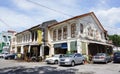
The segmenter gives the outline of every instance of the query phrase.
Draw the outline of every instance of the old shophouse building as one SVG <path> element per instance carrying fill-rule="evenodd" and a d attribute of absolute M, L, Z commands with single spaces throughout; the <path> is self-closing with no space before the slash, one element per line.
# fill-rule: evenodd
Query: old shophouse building
<path fill-rule="evenodd" d="M 50 50 L 50 54 L 48 55 L 60 54 L 60 53 L 64 54 L 69 53 L 81 53 L 85 55 L 94 55 L 99 52 L 103 52 L 111 54 L 112 52 L 112 45 L 108 44 L 108 41 L 107 32 L 103 27 L 93 12 L 91 12 L 86 14 L 85 14 L 71 18 L 55 24 L 51 25 L 48 26 L 48 44 L 50 44 L 49 46 Z"/>
<path fill-rule="evenodd" d="M 23 58 L 23 59 L 27 60 L 29 57 L 29 59 L 33 57 L 39 57 L 39 56 L 43 57 L 45 55 L 49 55 L 49 47 L 47 46 L 48 44 L 46 43 L 47 39 L 46 40 L 47 36 L 46 34 L 47 30 L 47 26 L 57 22 L 58 21 L 52 20 L 50 21 L 48 21 L 33 27 L 28 29 L 16 34 L 12 39 L 11 42 L 12 42 L 11 47 L 11 51 L 15 51 L 13 52 L 22 54 Z"/>
<path fill-rule="evenodd" d="M 13 50 L 17 53 L 20 53 L 24 55 L 24 57 L 28 56 L 29 53 L 29 57 L 31 57 L 36 56 L 36 57 L 40 56 L 42 57 L 48 55 L 50 56 L 56 54 L 76 53 L 81 53 L 85 55 L 94 55 L 99 52 L 103 52 L 111 54 L 112 52 L 112 45 L 108 43 L 107 31 L 105 30 L 93 12 L 89 12 L 91 13 L 88 13 L 78 16 L 65 20 L 61 22 L 58 22 L 54 20 L 45 22 L 39 25 L 35 26 L 31 28 L 16 34 L 15 37 L 12 38 L 12 41 L 11 50 L 15 49 Z"/>

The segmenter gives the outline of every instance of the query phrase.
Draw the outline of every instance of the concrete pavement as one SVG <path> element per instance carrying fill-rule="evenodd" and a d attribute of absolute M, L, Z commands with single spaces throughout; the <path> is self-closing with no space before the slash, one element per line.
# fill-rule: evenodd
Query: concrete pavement
<path fill-rule="evenodd" d="M 74 67 L 66 66 L 62 66 L 47 64 L 43 62 L 22 62 L 14 60 L 8 60 L 0 59 L 0 74 L 120 74 L 120 64 L 116 64 L 112 63 L 104 64 L 98 63 L 100 64 L 89 64 L 81 65 L 77 65 Z"/>

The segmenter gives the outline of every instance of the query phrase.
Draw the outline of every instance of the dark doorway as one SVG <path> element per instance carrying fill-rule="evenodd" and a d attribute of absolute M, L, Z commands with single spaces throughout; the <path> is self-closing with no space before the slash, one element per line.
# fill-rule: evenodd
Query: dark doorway
<path fill-rule="evenodd" d="M 67 53 L 67 49 L 55 48 L 55 54 L 66 54 Z"/>
<path fill-rule="evenodd" d="M 112 54 L 113 51 L 111 46 L 104 45 L 92 43 L 91 42 L 88 46 L 88 51 L 89 55 L 92 55 L 93 56 L 98 53 L 103 53 Z"/>
<path fill-rule="evenodd" d="M 61 43 L 57 44 L 54 44 L 55 54 L 66 54 L 67 52 L 67 43 Z"/>
<path fill-rule="evenodd" d="M 35 45 L 37 46 L 31 46 L 30 53 L 30 57 L 34 57 L 32 56 L 36 57 L 40 56 L 40 45 Z"/>
<path fill-rule="evenodd" d="M 47 55 L 49 55 L 49 48 L 50 47 L 46 46 L 44 48 L 44 53 L 45 57 Z"/>

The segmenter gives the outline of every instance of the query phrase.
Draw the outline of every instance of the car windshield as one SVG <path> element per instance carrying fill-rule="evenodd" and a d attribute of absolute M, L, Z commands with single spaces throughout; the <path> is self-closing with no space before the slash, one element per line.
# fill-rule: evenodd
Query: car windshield
<path fill-rule="evenodd" d="M 64 57 L 72 57 L 74 55 L 72 54 L 68 54 L 64 55 Z"/>
<path fill-rule="evenodd" d="M 120 53 L 114 53 L 115 56 L 120 56 Z"/>
<path fill-rule="evenodd" d="M 97 53 L 96 56 L 105 56 L 105 54 L 103 53 Z"/>
<path fill-rule="evenodd" d="M 59 57 L 61 55 L 55 55 L 52 57 Z"/>

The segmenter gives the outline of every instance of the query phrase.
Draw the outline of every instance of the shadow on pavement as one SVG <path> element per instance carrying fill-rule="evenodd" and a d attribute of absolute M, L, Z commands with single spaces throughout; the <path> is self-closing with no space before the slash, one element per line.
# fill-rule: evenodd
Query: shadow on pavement
<path fill-rule="evenodd" d="M 1 69 L 0 70 L 0 74 L 77 74 L 75 73 L 79 70 L 77 69 L 73 69 L 73 68 L 62 70 L 58 70 L 57 67 L 53 67 L 47 66 L 40 67 L 30 68 L 26 68 L 22 66 L 17 66 L 19 67 L 12 67 Z M 80 73 L 79 72 L 79 74 L 80 74 Z"/>

